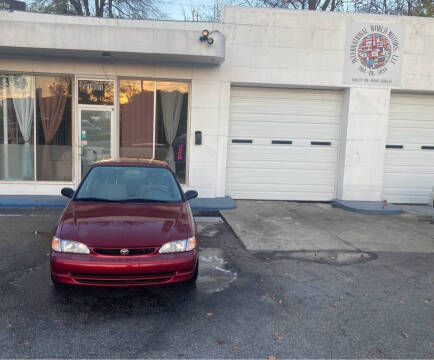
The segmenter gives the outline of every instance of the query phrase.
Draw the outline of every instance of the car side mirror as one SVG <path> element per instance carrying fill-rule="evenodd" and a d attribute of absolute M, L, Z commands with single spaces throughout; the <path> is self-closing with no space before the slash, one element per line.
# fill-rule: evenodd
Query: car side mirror
<path fill-rule="evenodd" d="M 74 190 L 72 188 L 68 188 L 66 187 L 61 189 L 61 194 L 66 197 L 68 198 L 72 198 L 74 194 Z"/>
<path fill-rule="evenodd" d="M 198 196 L 198 192 L 194 190 L 189 190 L 184 194 L 186 199 L 189 200 L 196 198 Z"/>

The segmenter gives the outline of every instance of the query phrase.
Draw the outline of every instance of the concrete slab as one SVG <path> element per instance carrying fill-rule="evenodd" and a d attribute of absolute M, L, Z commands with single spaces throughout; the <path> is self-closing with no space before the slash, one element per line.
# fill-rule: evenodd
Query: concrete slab
<path fill-rule="evenodd" d="M 351 250 L 373 252 L 411 252 L 430 253 L 434 252 L 434 227 L 431 221 L 423 221 L 417 217 L 406 214 L 400 215 L 374 215 L 349 212 L 324 203 L 303 203 L 279 201 L 249 201 L 236 201 L 237 209 L 229 211 L 221 211 L 222 215 L 248 250 L 277 250 L 288 251 Z"/>
<path fill-rule="evenodd" d="M 298 211 L 299 204 L 295 203 L 279 201 L 236 201 L 237 208 L 234 210 L 221 212 L 224 218 L 244 244 L 248 250 L 269 250 L 292 251 L 321 249 L 330 250 L 334 249 L 349 250 L 357 250 L 355 247 L 329 232 L 314 224 L 314 219 L 310 218 L 306 218 L 304 214 Z M 316 206 L 312 204 L 306 204 L 306 206 Z"/>
<path fill-rule="evenodd" d="M 421 218 L 429 218 L 434 219 L 434 207 L 429 205 L 400 205 L 404 213 L 411 215 L 417 216 Z"/>
<path fill-rule="evenodd" d="M 386 204 L 386 207 L 382 207 L 384 206 L 382 201 L 356 201 L 338 200 L 336 199 L 331 202 L 332 207 L 338 207 L 346 210 L 351 211 L 362 213 L 379 214 L 387 214 L 389 215 L 402 213 L 402 210 L 400 206 L 390 203 Z"/>

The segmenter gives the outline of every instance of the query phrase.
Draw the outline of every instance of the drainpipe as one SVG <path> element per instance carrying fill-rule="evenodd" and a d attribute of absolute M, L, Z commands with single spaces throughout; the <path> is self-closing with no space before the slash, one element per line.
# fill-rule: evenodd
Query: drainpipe
<path fill-rule="evenodd" d="M 4 148 L 4 157 L 5 161 L 3 161 L 4 171 L 4 179 L 8 179 L 9 178 L 8 157 L 8 129 L 7 108 L 7 93 L 6 89 L 7 83 L 6 77 L 3 77 L 3 84 L 2 88 L 3 92 L 2 96 L 3 98 L 3 126 Z"/>

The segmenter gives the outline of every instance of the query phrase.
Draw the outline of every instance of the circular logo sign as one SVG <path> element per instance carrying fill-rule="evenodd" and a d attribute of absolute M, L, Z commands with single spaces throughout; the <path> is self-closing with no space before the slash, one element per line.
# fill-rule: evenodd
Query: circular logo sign
<path fill-rule="evenodd" d="M 127 249 L 121 249 L 120 252 L 121 255 L 128 255 L 129 254 L 129 250 Z"/>
<path fill-rule="evenodd" d="M 383 67 L 387 64 L 391 57 L 392 53 L 392 47 L 389 39 L 385 36 L 379 33 L 371 33 L 362 38 L 358 46 L 357 53 L 361 64 L 370 69 L 379 69 Z"/>

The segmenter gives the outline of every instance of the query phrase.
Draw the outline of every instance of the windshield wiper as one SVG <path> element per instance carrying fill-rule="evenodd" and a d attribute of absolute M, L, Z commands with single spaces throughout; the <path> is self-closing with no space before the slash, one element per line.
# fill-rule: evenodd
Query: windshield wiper
<path fill-rule="evenodd" d="M 117 202 L 126 203 L 167 203 L 170 201 L 152 199 L 134 198 L 132 199 L 126 199 L 120 200 Z"/>
<path fill-rule="evenodd" d="M 82 198 L 77 198 L 73 200 L 78 201 L 90 201 L 99 202 L 111 202 L 116 203 L 121 201 L 117 200 L 114 200 L 102 198 L 94 197 L 84 197 Z"/>

